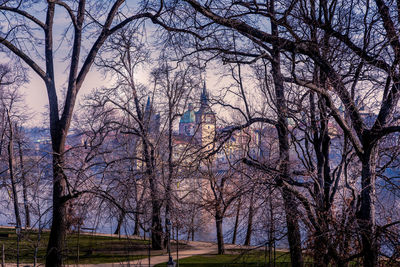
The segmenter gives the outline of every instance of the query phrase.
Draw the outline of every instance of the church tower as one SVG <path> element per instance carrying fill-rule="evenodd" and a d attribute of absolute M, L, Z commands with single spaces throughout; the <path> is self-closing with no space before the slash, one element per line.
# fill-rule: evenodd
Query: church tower
<path fill-rule="evenodd" d="M 148 96 L 148 97 L 144 112 L 143 117 L 145 125 L 148 127 L 148 133 L 154 135 L 159 133 L 160 125 L 160 114 L 155 114 L 155 112 L 153 108 L 153 104 L 150 98 L 150 96 Z"/>
<path fill-rule="evenodd" d="M 212 149 L 215 133 L 216 121 L 215 114 L 212 110 L 209 105 L 209 98 L 205 82 L 204 83 L 203 88 L 200 99 L 200 107 L 196 114 L 196 126 L 197 124 L 196 137 L 197 141 L 206 149 Z"/>

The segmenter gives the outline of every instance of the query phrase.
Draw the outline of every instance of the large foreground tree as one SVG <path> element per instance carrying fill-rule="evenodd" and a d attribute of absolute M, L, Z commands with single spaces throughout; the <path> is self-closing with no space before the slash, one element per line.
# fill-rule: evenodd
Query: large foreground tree
<path fill-rule="evenodd" d="M 52 223 L 46 258 L 46 266 L 61 266 L 66 229 L 66 208 L 68 201 L 78 196 L 81 193 L 68 190 L 68 178 L 64 171 L 64 160 L 65 144 L 78 94 L 100 49 L 108 38 L 123 27 L 130 26 L 136 26 L 142 22 L 144 18 L 149 18 L 156 24 L 159 12 L 145 12 L 138 4 L 128 3 L 124 0 L 106 1 L 65 1 L 51 0 L 42 2 L 36 1 L 1 0 L 0 5 L 1 15 L 0 19 L 2 27 L 0 34 L 1 51 L 6 53 L 22 62 L 36 73 L 43 81 L 47 90 L 50 131 L 52 144 L 53 184 L 53 194 Z M 60 65 L 56 62 L 59 57 L 68 65 L 68 77 L 59 84 L 56 79 Z M 58 18 L 63 18 L 62 22 L 58 24 Z M 65 83 L 65 89 L 60 85 Z M 64 95 L 60 96 L 63 91 Z"/>
<path fill-rule="evenodd" d="M 376 165 L 379 141 L 390 133 L 400 131 L 395 113 L 400 94 L 400 33 L 398 27 L 400 14 L 399 1 L 335 1 L 292 1 L 275 3 L 274 11 L 270 5 L 274 1 L 205 1 L 185 0 L 181 7 L 185 12 L 179 13 L 179 21 L 184 21 L 208 41 L 193 40 L 196 49 L 203 51 L 215 51 L 222 55 L 225 62 L 238 59 L 232 55 L 239 56 L 241 63 L 251 63 L 261 59 L 270 59 L 274 69 L 278 53 L 285 56 L 286 67 L 281 78 L 285 83 L 300 86 L 301 90 L 311 90 L 321 97 L 335 120 L 352 146 L 361 164 L 359 168 L 360 173 L 356 215 L 361 246 L 356 257 L 362 257 L 364 266 L 374 266 L 378 265 L 379 245 L 379 229 L 388 227 L 383 221 L 378 228 L 375 217 L 376 195 Z M 231 30 L 243 37 L 240 48 L 233 47 Z M 284 190 L 294 191 L 292 185 L 295 181 L 290 179 L 281 183 Z M 313 80 L 315 68 L 323 74 L 318 77 L 324 77 L 324 83 Z M 377 102 L 362 105 L 360 99 L 368 99 L 372 94 Z M 365 110 L 374 116 L 364 116 Z M 188 17 L 182 20 L 181 15 L 185 13 Z M 315 27 L 316 35 L 309 29 Z M 342 114 L 340 106 L 345 110 Z"/>

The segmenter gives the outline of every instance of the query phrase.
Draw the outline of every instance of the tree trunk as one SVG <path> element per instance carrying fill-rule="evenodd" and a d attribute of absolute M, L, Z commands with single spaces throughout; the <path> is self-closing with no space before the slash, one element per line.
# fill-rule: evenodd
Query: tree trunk
<path fill-rule="evenodd" d="M 315 267 L 325 267 L 329 265 L 325 262 L 325 257 L 327 253 L 326 245 L 326 241 L 323 235 L 324 234 L 319 231 L 316 231 L 312 234 L 314 234 L 314 247 L 313 247 Z"/>
<path fill-rule="evenodd" d="M 191 236 L 191 240 L 194 241 L 195 225 L 194 226 L 195 213 L 194 208 L 191 213 L 190 225 L 189 226 L 188 239 L 189 241 L 189 236 Z"/>
<path fill-rule="evenodd" d="M 364 145 L 365 151 L 364 157 L 362 159 L 361 188 L 362 187 L 360 202 L 360 207 L 357 213 L 357 218 L 359 226 L 363 252 L 363 266 L 366 267 L 378 266 L 378 246 L 375 234 L 375 185 L 376 171 L 375 173 L 376 165 L 376 156 L 377 152 L 376 149 L 377 145 L 372 147 L 370 146 Z"/>
<path fill-rule="evenodd" d="M 145 190 L 142 190 L 140 197 L 138 195 L 138 185 L 136 181 L 135 182 L 135 197 L 136 205 L 135 212 L 136 210 L 135 217 L 135 223 L 133 235 L 140 235 L 140 216 L 141 206 L 141 202 L 145 193 Z"/>
<path fill-rule="evenodd" d="M 170 229 L 168 224 L 171 224 L 170 215 L 170 204 L 169 196 L 170 186 L 167 185 L 166 194 L 166 203 L 167 201 L 165 208 L 165 232 L 164 243 L 164 247 L 167 247 L 170 235 Z"/>
<path fill-rule="evenodd" d="M 303 266 L 303 262 L 301 244 L 301 239 L 299 226 L 298 222 L 299 218 L 299 214 L 297 208 L 297 204 L 293 195 L 287 189 L 283 188 L 282 191 L 282 196 L 284 200 L 284 206 L 285 210 L 287 227 L 288 235 L 288 239 L 291 258 L 291 263 L 293 267 Z"/>
<path fill-rule="evenodd" d="M 316 201 L 316 211 L 318 226 L 313 233 L 314 245 L 313 243 L 314 261 L 317 267 L 323 267 L 328 266 L 330 260 L 330 256 L 327 250 L 328 243 L 331 240 L 327 240 L 327 234 L 330 230 L 327 230 L 327 222 L 331 213 L 329 211 L 331 207 L 330 200 L 330 191 L 332 186 L 332 182 L 330 170 L 330 161 L 329 157 L 330 153 L 330 138 L 328 132 L 328 122 L 329 118 L 324 98 L 318 97 L 319 116 L 317 120 L 317 115 L 316 104 L 314 98 L 314 93 L 310 92 L 310 113 L 311 121 L 312 141 L 316 157 L 317 171 L 317 180 L 314 184 L 314 194 Z M 325 77 L 321 74 L 319 79 L 316 77 L 315 80 L 321 80 L 321 84 L 325 84 Z M 314 76 L 317 76 L 318 71 L 316 69 Z"/>
<path fill-rule="evenodd" d="M 148 173 L 150 177 L 149 179 L 150 185 L 151 196 L 152 210 L 152 225 L 151 229 L 152 249 L 155 250 L 162 250 L 163 248 L 163 232 L 161 216 L 161 202 L 159 198 L 159 193 L 153 172 L 153 170 L 150 170 L 148 165 Z"/>
<path fill-rule="evenodd" d="M 21 136 L 20 136 L 17 142 L 18 142 L 19 157 L 20 161 L 21 176 L 23 191 L 23 197 L 25 213 L 25 228 L 29 228 L 30 226 L 30 213 L 28 201 L 27 192 L 27 184 L 26 177 L 24 169 L 23 153 L 22 148 L 22 143 Z"/>
<path fill-rule="evenodd" d="M 138 235 L 140 234 L 139 229 L 140 222 L 139 221 L 139 216 L 138 209 L 136 209 L 137 212 L 135 214 L 135 223 L 133 235 Z"/>
<path fill-rule="evenodd" d="M 273 247 L 275 247 L 275 226 L 274 213 L 274 209 L 272 200 L 271 189 L 269 192 L 269 201 L 270 220 L 270 224 L 268 236 L 268 258 L 269 266 L 271 266 L 272 260 L 275 264 L 275 258 L 273 254 Z"/>
<path fill-rule="evenodd" d="M 281 70 L 280 47 L 275 43 L 272 48 L 271 56 L 272 74 L 274 82 L 278 123 L 277 128 L 279 143 L 279 148 L 280 164 L 279 169 L 281 173 L 277 180 L 286 180 L 290 179 L 289 174 L 289 152 L 289 148 L 288 115 L 285 96 L 285 90 Z M 299 226 L 298 224 L 299 216 L 295 199 L 291 192 L 285 188 L 282 188 L 282 194 L 284 202 L 288 235 L 289 249 L 290 247 L 291 262 L 293 267 L 299 267 L 303 266 L 303 260 L 301 250 L 301 242 Z M 271 22 L 271 31 L 274 36 L 279 36 L 278 26 L 273 22 Z M 269 7 L 271 14 L 275 14 L 274 7 L 274 0 L 272 0 Z"/>
<path fill-rule="evenodd" d="M 47 250 L 46 263 L 46 267 L 54 266 L 55 267 L 61 267 L 63 260 L 63 251 L 66 232 L 66 203 L 64 193 L 66 186 L 66 181 L 63 172 L 62 166 L 63 162 L 62 153 L 53 154 L 53 207 L 52 212 L 53 212 L 51 229 L 50 234 Z"/>
<path fill-rule="evenodd" d="M 147 172 L 149 176 L 150 189 L 151 193 L 152 213 L 152 225 L 151 229 L 152 249 L 155 250 L 163 250 L 163 232 L 161 216 L 161 201 L 159 198 L 159 191 L 155 179 L 155 175 L 154 175 L 151 162 L 155 162 L 152 160 L 147 162 Z"/>
<path fill-rule="evenodd" d="M 236 214 L 234 227 L 233 231 L 232 244 L 235 244 L 236 242 L 237 235 L 237 231 L 238 227 L 240 214 L 241 204 L 241 198 L 239 198 L 237 206 L 237 210 Z"/>
<path fill-rule="evenodd" d="M 14 148 L 13 143 L 14 135 L 13 128 L 9 113 L 7 112 L 9 128 L 9 135 L 8 150 L 8 154 L 9 172 L 12 190 L 12 196 L 13 200 L 15 217 L 16 221 L 16 227 L 19 228 L 21 227 L 21 220 L 19 208 L 18 203 L 18 197 L 16 180 L 14 174 L 14 160 L 15 162 L 14 155 Z"/>
<path fill-rule="evenodd" d="M 223 216 L 220 215 L 218 211 L 215 217 L 216 223 L 217 236 L 218 254 L 221 255 L 225 253 L 223 235 L 223 230 L 222 226 L 223 220 Z"/>
<path fill-rule="evenodd" d="M 173 123 L 172 113 L 173 107 L 169 101 L 168 120 L 168 125 L 169 123 L 168 132 L 168 174 L 166 188 L 165 197 L 166 201 L 165 212 L 165 225 L 166 233 L 164 241 L 164 247 L 167 246 L 170 237 L 171 221 L 171 216 L 170 212 L 172 207 L 171 193 L 171 187 L 173 176 L 174 167 L 173 164 Z M 169 223 L 170 225 L 167 224 Z"/>
<path fill-rule="evenodd" d="M 146 174 L 149 180 L 151 200 L 152 206 L 152 221 L 151 228 L 152 250 L 159 250 L 163 249 L 163 231 L 161 215 L 161 206 L 162 202 L 160 199 L 160 193 L 158 187 L 158 183 L 156 180 L 155 165 L 155 161 L 154 148 L 149 145 L 149 133 L 148 122 L 142 113 L 140 103 L 136 94 L 134 97 L 136 112 L 138 118 L 142 123 L 140 127 L 140 130 L 142 134 L 142 143 L 143 153 L 146 171 Z"/>
<path fill-rule="evenodd" d="M 245 240 L 244 244 L 245 246 L 249 246 L 251 242 L 252 228 L 253 219 L 254 213 L 254 192 L 252 192 L 251 195 L 250 200 L 250 204 L 248 218 L 247 228 Z"/>
<path fill-rule="evenodd" d="M 119 216 L 118 218 L 116 230 L 115 229 L 114 234 L 116 234 L 120 235 L 121 228 L 124 218 L 125 220 L 125 215 L 126 215 L 124 211 L 121 211 Z"/>
<path fill-rule="evenodd" d="M 163 234 L 162 224 L 161 217 L 161 209 L 160 200 L 156 199 L 153 195 L 152 204 L 152 237 L 151 235 L 152 241 L 152 249 L 155 250 L 162 250 L 163 248 L 162 240 Z"/>

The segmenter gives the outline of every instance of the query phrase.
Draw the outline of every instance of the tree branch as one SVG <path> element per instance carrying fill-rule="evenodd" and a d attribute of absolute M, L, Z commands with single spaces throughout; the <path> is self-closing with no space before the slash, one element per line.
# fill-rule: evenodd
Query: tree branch
<path fill-rule="evenodd" d="M 41 21 L 32 15 L 25 11 L 21 10 L 17 8 L 10 7 L 1 5 L 0 8 L 0 10 L 9 11 L 16 13 L 23 16 L 24 17 L 30 20 L 36 24 L 43 29 L 46 29 L 47 26 Z"/>
<path fill-rule="evenodd" d="M 5 46 L 16 55 L 19 57 L 29 66 L 45 81 L 46 81 L 46 75 L 45 71 L 41 69 L 39 65 L 35 62 L 26 54 L 15 46 L 10 42 L 4 38 L 2 37 L 0 37 L 0 43 L 4 45 Z"/>

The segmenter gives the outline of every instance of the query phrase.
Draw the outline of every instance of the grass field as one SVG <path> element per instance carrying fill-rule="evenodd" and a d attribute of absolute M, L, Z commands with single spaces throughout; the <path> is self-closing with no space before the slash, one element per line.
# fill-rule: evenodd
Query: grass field
<path fill-rule="evenodd" d="M 79 234 L 79 263 L 94 263 L 117 262 L 145 258 L 147 254 L 149 244 L 149 240 L 143 240 L 102 236 L 98 236 L 89 234 Z M 49 236 L 49 232 L 43 232 L 39 241 L 37 231 L 26 231 L 22 230 L 21 239 L 19 243 L 19 256 L 20 262 L 31 263 L 34 261 L 34 253 L 36 247 L 37 249 L 37 256 L 38 262 L 44 262 L 46 248 Z M 4 244 L 6 262 L 17 262 L 17 236 L 14 229 L 0 229 L 0 248 Z M 64 252 L 65 263 L 69 264 L 77 262 L 78 243 L 78 233 L 69 233 L 66 239 L 66 248 Z M 151 255 L 156 255 L 152 251 Z M 161 255 L 161 252 L 156 253 Z"/>
<path fill-rule="evenodd" d="M 291 267 L 291 262 L 289 252 L 277 251 L 275 261 L 269 265 L 268 257 L 266 257 L 265 252 L 261 250 L 226 250 L 226 255 L 198 255 L 182 259 L 179 260 L 179 267 L 187 267 L 191 266 L 196 267 L 227 267 L 262 266 Z M 304 255 L 304 267 L 311 267 L 316 266 L 313 262 L 313 258 L 308 255 Z M 350 267 L 354 267 L 361 266 L 360 262 L 352 261 L 347 265 Z M 380 266 L 394 267 L 399 265 L 382 262 L 381 261 Z M 155 266 L 159 267 L 166 266 L 166 262 Z M 329 266 L 335 266 L 334 264 Z"/>
<path fill-rule="evenodd" d="M 186 266 L 197 266 L 201 267 L 220 266 L 264 266 L 265 263 L 268 262 L 268 257 L 266 257 L 265 252 L 261 250 L 252 250 L 248 251 L 242 250 L 227 250 L 225 255 L 199 255 L 186 258 L 179 260 L 179 265 L 183 267 Z M 276 262 L 281 263 L 285 263 L 290 262 L 290 256 L 288 252 L 284 252 L 276 251 Z M 157 267 L 166 266 L 165 263 L 156 265 Z"/>

